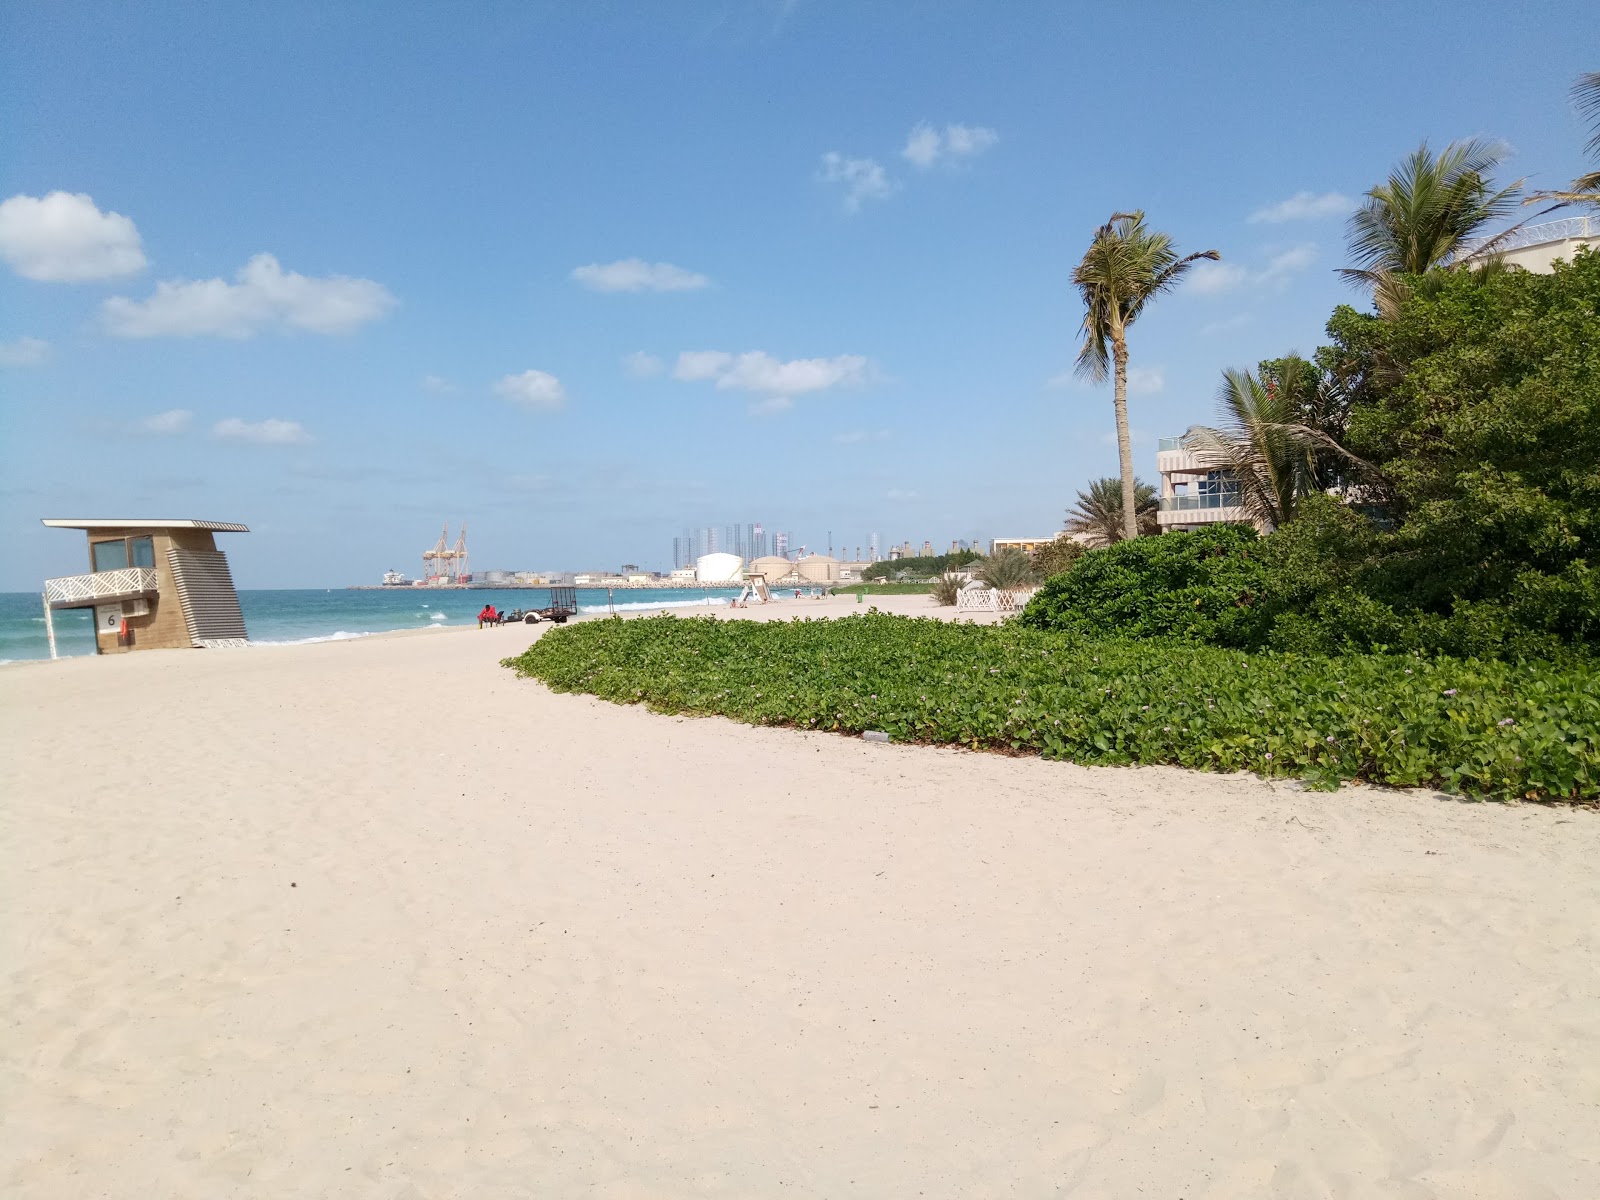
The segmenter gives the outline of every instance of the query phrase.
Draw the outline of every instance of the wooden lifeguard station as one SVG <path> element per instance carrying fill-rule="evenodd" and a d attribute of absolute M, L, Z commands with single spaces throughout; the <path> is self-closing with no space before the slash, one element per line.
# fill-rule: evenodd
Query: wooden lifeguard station
<path fill-rule="evenodd" d="M 196 520 L 99 519 L 95 520 L 43 519 L 47 527 L 85 530 L 87 535 L 91 573 L 45 580 L 44 607 L 51 657 L 57 657 L 52 613 L 59 609 L 94 608 L 97 654 L 161 648 L 203 648 L 244 645 L 247 635 L 237 595 L 226 558 L 214 543 L 215 532 L 249 532 L 244 524 Z"/>

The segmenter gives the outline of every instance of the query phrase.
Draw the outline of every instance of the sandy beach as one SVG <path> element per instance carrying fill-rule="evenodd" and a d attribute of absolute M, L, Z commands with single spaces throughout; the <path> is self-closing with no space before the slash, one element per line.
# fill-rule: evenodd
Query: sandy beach
<path fill-rule="evenodd" d="M 235 651 L 161 652 L 0 668 L 0 695 L 14 760 L 0 817 L 3 923 L 0 1192 L 11 1198 L 371 1197 L 394 1200 L 494 1197 L 1358 1197 L 1588 1200 L 1600 1190 L 1600 813 L 1566 808 L 1485 805 L 1363 788 L 1313 795 L 1286 784 L 1161 769 L 1095 769 L 672 717 L 551 693 L 497 666 L 541 631 L 519 625 Z M 731 615 L 776 618 L 866 611 L 851 598 L 776 604 Z M 937 615 L 923 597 L 887 597 L 879 608 Z"/>

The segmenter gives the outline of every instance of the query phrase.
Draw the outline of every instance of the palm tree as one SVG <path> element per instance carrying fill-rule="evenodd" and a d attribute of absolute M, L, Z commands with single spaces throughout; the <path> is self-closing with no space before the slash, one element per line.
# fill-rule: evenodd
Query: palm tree
<path fill-rule="evenodd" d="M 1019 549 L 1009 549 L 983 560 L 974 572 L 976 578 L 989 587 L 1007 591 L 1036 582 L 1036 575 L 1030 557 Z"/>
<path fill-rule="evenodd" d="M 1393 313 L 1409 292 L 1398 275 L 1421 275 L 1436 267 L 1483 261 L 1494 254 L 1496 246 L 1512 229 L 1485 240 L 1474 240 L 1482 227 L 1515 211 L 1522 180 L 1496 191 L 1490 178 L 1507 152 L 1501 145 L 1480 139 L 1469 139 L 1452 143 L 1435 156 L 1425 142 L 1403 160 L 1386 181 L 1369 190 L 1365 203 L 1350 217 L 1348 228 L 1349 247 L 1355 266 L 1340 271 L 1348 281 L 1373 288 L 1380 314 Z"/>
<path fill-rule="evenodd" d="M 1127 538 L 1127 523 L 1124 519 L 1123 492 L 1121 481 L 1110 476 L 1090 481 L 1087 490 L 1080 490 L 1075 504 L 1066 514 L 1066 528 L 1069 533 L 1083 534 L 1091 546 L 1105 546 Z M 1137 532 L 1134 536 L 1159 532 L 1157 515 L 1159 504 L 1155 489 L 1150 484 L 1134 479 L 1134 508 Z"/>
<path fill-rule="evenodd" d="M 1223 420 L 1221 428 L 1193 426 L 1182 439 L 1201 467 L 1228 472 L 1239 488 L 1239 504 L 1265 533 L 1294 520 L 1303 496 L 1332 487 L 1345 474 L 1382 484 L 1382 477 L 1345 449 L 1328 433 L 1305 422 L 1308 396 L 1319 388 L 1336 386 L 1327 380 L 1315 380 L 1312 365 L 1292 356 L 1277 362 L 1273 377 L 1236 370 L 1226 370 L 1217 399 Z"/>
<path fill-rule="evenodd" d="M 1571 91 L 1572 99 L 1580 114 L 1590 125 L 1591 135 L 1584 149 L 1589 153 L 1600 158 L 1600 71 L 1581 74 L 1573 85 Z M 1574 203 L 1588 204 L 1600 207 L 1600 170 L 1585 173 L 1574 180 L 1566 190 L 1534 193 L 1525 200 L 1525 204 L 1555 200 L 1552 209 Z"/>
<path fill-rule="evenodd" d="M 944 606 L 956 605 L 963 582 L 961 575 L 947 572 L 934 581 L 929 593 L 934 603 Z"/>
<path fill-rule="evenodd" d="M 1147 229 L 1142 211 L 1115 213 L 1098 231 L 1072 276 L 1083 300 L 1082 345 L 1077 358 L 1077 373 L 1097 383 L 1114 371 L 1114 405 L 1120 464 L 1124 537 L 1137 538 L 1135 484 L 1126 401 L 1128 353 L 1127 330 L 1152 299 L 1174 286 L 1199 259 L 1221 259 L 1214 249 L 1179 258 L 1168 235 Z"/>

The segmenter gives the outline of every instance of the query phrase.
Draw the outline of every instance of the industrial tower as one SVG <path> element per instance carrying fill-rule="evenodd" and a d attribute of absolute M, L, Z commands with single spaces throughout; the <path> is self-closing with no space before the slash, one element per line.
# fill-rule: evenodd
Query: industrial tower
<path fill-rule="evenodd" d="M 425 581 L 458 584 L 469 580 L 468 553 L 465 540 L 466 526 L 463 522 L 456 541 L 452 547 L 448 538 L 448 524 L 446 521 L 438 540 L 432 548 L 423 552 L 422 559 L 424 564 L 423 577 Z"/>

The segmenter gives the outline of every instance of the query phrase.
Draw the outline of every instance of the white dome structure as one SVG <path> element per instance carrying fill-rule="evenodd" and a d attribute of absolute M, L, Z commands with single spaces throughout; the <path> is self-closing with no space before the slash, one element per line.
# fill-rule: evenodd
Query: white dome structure
<path fill-rule="evenodd" d="M 743 559 L 739 555 L 718 552 L 705 555 L 697 559 L 695 568 L 697 581 L 701 583 L 721 583 L 736 584 L 743 581 Z"/>

